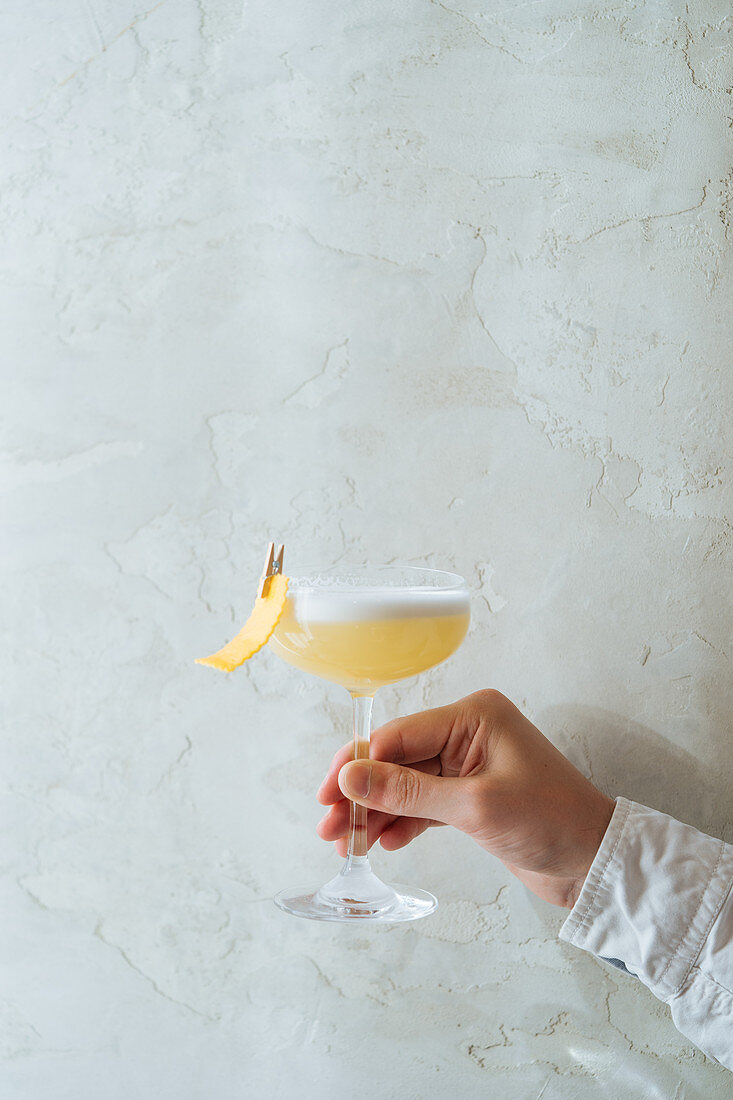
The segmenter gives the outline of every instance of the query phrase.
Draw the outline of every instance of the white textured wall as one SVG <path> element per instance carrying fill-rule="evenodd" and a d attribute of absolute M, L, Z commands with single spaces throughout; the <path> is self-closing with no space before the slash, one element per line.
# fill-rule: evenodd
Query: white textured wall
<path fill-rule="evenodd" d="M 463 649 L 445 668 L 382 694 L 377 718 L 450 700 L 484 685 L 504 689 L 599 783 L 733 839 L 731 804 L 731 251 L 730 8 L 724 0 L 508 3 L 368 0 L 158 0 L 8 0 L 0 17 L 3 204 L 0 295 L 5 368 L 0 486 L 7 523 L 3 677 L 11 703 L 3 750 L 2 1082 L 6 1100 L 233 1100 L 292 1096 L 370 1098 L 724 1098 L 732 1079 L 684 1040 L 644 988 L 555 940 L 562 914 L 539 903 L 467 839 L 440 829 L 401 853 L 375 857 L 378 871 L 435 890 L 442 908 L 417 926 L 374 931 L 288 919 L 267 900 L 279 887 L 332 872 L 335 858 L 316 836 L 315 786 L 348 724 L 347 698 L 264 655 L 228 679 L 191 663 L 230 634 L 246 612 L 268 537 L 286 541 L 289 561 L 408 561 L 455 568 L 471 579 L 475 623 Z"/>

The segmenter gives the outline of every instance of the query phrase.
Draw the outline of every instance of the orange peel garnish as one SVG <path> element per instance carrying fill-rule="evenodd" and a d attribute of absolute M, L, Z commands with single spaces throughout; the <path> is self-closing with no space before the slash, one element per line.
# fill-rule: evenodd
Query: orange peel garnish
<path fill-rule="evenodd" d="M 266 595 L 256 598 L 253 610 L 240 632 L 224 647 L 212 655 L 197 659 L 196 663 L 211 666 L 227 672 L 233 671 L 260 650 L 267 642 L 274 631 L 285 607 L 288 584 L 288 578 L 279 573 L 269 578 Z"/>

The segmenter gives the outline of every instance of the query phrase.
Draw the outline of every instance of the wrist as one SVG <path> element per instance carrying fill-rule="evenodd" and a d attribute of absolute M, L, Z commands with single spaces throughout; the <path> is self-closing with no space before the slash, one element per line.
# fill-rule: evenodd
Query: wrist
<path fill-rule="evenodd" d="M 591 817 L 582 833 L 582 842 L 579 846 L 579 851 L 584 853 L 581 867 L 574 876 L 569 879 L 565 906 L 571 910 L 577 901 L 589 872 L 600 848 L 616 807 L 616 801 L 598 791 L 598 798 Z"/>

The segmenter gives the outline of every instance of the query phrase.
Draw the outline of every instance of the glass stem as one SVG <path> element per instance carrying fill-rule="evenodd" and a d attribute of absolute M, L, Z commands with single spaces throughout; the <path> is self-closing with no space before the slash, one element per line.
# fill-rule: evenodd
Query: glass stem
<path fill-rule="evenodd" d="M 369 753 L 373 696 L 367 695 L 352 695 L 353 707 L 354 749 L 354 760 L 369 759 Z M 346 870 L 356 861 L 361 864 L 367 862 L 368 845 L 367 840 L 367 809 L 351 801 L 350 806 L 350 823 Z"/>

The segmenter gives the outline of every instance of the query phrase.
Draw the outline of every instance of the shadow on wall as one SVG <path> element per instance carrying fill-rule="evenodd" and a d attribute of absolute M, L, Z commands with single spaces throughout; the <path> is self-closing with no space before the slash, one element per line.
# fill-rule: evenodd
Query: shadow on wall
<path fill-rule="evenodd" d="M 558 706 L 545 709 L 540 717 L 540 727 L 567 758 L 603 791 L 613 797 L 620 795 L 662 811 L 715 836 L 722 836 L 733 815 L 730 772 L 724 760 L 718 769 L 712 769 L 653 730 L 609 711 L 585 706 Z"/>

